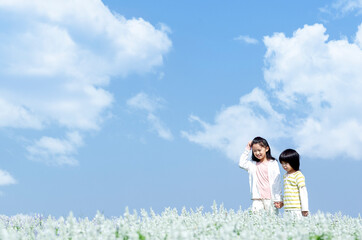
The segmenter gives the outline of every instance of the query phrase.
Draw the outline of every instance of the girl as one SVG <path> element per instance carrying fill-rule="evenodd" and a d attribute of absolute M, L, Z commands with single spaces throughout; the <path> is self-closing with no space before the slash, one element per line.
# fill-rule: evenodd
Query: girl
<path fill-rule="evenodd" d="M 262 210 L 277 214 L 278 212 L 277 207 L 281 206 L 282 201 L 281 199 L 282 193 L 280 171 L 277 161 L 272 157 L 270 148 L 268 142 L 263 138 L 259 137 L 255 137 L 252 141 L 248 142 L 244 152 L 240 157 L 239 166 L 249 172 L 249 181 L 252 200 L 252 211 L 254 212 Z M 248 160 L 249 151 L 252 150 L 252 155 L 251 160 Z"/>
<path fill-rule="evenodd" d="M 279 157 L 279 160 L 282 166 L 287 173 L 284 176 L 284 196 L 283 203 L 281 203 L 280 207 L 284 206 L 285 211 L 297 216 L 308 216 L 309 211 L 308 208 L 308 195 L 305 183 L 305 178 L 303 174 L 299 170 L 300 163 L 300 159 L 299 155 L 295 150 L 291 149 L 287 149 L 281 153 Z"/>

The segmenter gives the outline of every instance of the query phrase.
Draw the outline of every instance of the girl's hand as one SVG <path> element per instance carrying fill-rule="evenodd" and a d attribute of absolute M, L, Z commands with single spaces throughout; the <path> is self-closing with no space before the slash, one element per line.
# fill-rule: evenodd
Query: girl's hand
<path fill-rule="evenodd" d="M 279 209 L 283 207 L 284 203 L 283 205 L 283 202 L 274 202 L 275 207 Z"/>
<path fill-rule="evenodd" d="M 252 141 L 253 140 L 249 141 L 246 147 L 246 149 L 251 150 L 251 147 Z"/>
<path fill-rule="evenodd" d="M 308 211 L 302 211 L 302 215 L 305 217 L 307 217 L 309 213 Z"/>

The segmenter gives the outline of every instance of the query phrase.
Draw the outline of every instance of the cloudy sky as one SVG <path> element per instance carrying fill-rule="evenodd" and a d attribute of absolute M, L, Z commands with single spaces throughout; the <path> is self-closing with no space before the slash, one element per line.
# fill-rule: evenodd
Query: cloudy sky
<path fill-rule="evenodd" d="M 314 1 L 293 2 L 277 1 L 237 1 L 217 2 L 173 1 L 57 0 L 0 0 L 0 190 L 1 214 L 11 215 L 19 213 L 64 216 L 71 211 L 78 216 L 93 216 L 98 210 L 109 216 L 121 215 L 127 206 L 131 209 L 151 208 L 159 212 L 166 207 L 191 208 L 211 206 L 214 200 L 228 208 L 248 208 L 251 203 L 247 173 L 238 167 L 237 162 L 247 142 L 256 136 L 266 137 L 271 146 L 273 156 L 277 157 L 284 148 L 296 148 L 302 156 L 301 165 L 309 189 L 311 211 L 339 212 L 354 216 L 361 212 L 362 180 L 362 110 L 362 0 L 338 0 L 321 3 Z"/>

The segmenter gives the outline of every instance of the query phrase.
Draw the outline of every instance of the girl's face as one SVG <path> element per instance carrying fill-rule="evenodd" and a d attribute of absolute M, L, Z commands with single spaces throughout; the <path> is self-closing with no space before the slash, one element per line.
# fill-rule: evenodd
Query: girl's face
<path fill-rule="evenodd" d="M 269 147 L 265 147 L 261 145 L 258 143 L 252 145 L 252 150 L 255 157 L 261 161 L 267 160 L 266 159 L 266 152 L 269 151 Z"/>
<path fill-rule="evenodd" d="M 290 165 L 289 163 L 282 161 L 281 160 L 281 164 L 284 170 L 289 174 L 294 173 L 295 171 Z"/>

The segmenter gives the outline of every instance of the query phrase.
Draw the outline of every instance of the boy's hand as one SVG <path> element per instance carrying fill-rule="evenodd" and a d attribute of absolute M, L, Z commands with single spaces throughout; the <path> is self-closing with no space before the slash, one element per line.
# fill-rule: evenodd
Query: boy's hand
<path fill-rule="evenodd" d="M 307 217 L 309 213 L 308 211 L 302 211 L 302 215 L 305 217 Z"/>

